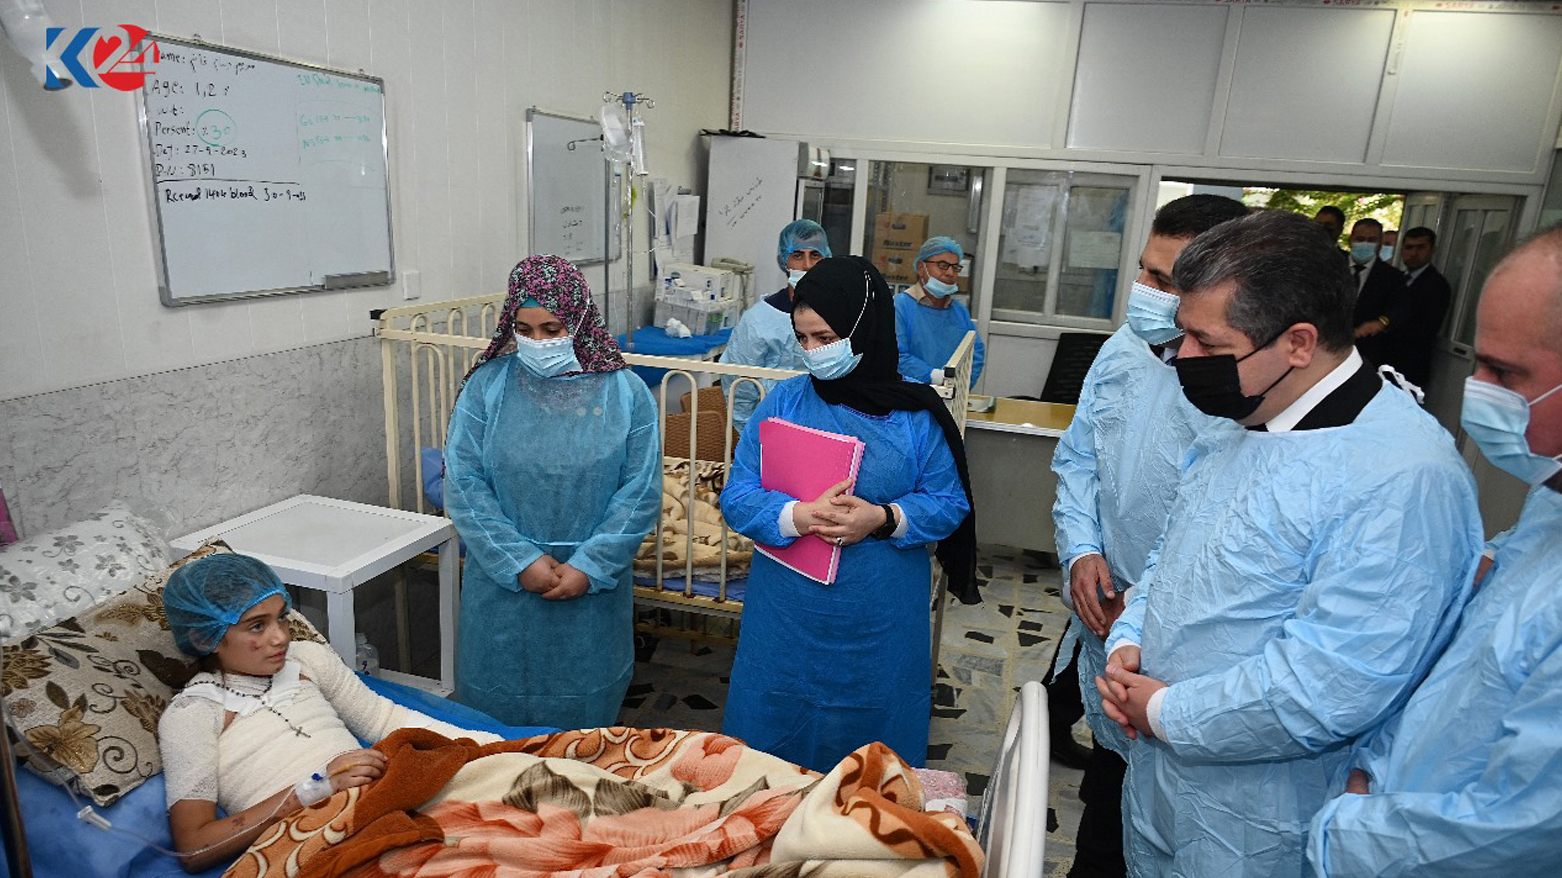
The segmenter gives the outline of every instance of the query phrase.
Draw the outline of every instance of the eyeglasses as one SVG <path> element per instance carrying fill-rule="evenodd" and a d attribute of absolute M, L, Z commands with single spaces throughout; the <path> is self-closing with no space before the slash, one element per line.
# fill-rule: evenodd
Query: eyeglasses
<path fill-rule="evenodd" d="M 955 262 L 936 260 L 925 260 L 923 264 L 931 267 L 935 267 L 942 271 L 958 271 L 961 265 L 959 262 Z"/>

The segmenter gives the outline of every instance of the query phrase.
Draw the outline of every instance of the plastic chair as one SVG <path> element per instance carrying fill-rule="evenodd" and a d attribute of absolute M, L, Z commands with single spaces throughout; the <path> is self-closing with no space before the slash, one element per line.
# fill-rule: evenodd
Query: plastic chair
<path fill-rule="evenodd" d="M 1106 334 L 1091 332 L 1065 332 L 1060 334 L 1055 352 L 1039 400 L 1046 402 L 1077 405 L 1085 378 L 1100 349 L 1110 336 Z"/>
<path fill-rule="evenodd" d="M 977 840 L 987 855 L 981 878 L 1038 878 L 1043 874 L 1049 782 L 1049 728 L 1047 706 L 1042 685 L 1036 681 L 1027 681 L 1022 687 L 1010 717 L 981 808 Z"/>

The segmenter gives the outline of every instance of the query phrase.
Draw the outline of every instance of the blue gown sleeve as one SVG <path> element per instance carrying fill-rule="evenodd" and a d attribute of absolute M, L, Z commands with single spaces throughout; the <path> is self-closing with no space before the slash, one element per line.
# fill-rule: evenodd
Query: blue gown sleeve
<path fill-rule="evenodd" d="M 915 355 L 912 351 L 917 336 L 915 324 L 915 309 L 919 306 L 906 294 L 897 294 L 894 298 L 896 317 L 897 346 L 899 351 L 899 370 L 902 375 L 910 380 L 921 383 L 929 383 L 934 366 Z"/>
<path fill-rule="evenodd" d="M 510 374 L 505 363 L 495 363 L 476 372 L 461 391 L 451 418 L 445 449 L 447 511 L 471 560 L 511 591 L 521 591 L 516 576 L 543 555 L 543 551 L 523 537 L 503 511 L 492 486 L 491 474 L 486 471 L 483 453 L 491 410 L 495 408 Z"/>
<path fill-rule="evenodd" d="M 888 502 L 899 504 L 908 521 L 905 533 L 888 541 L 897 548 L 907 549 L 944 539 L 953 533 L 970 510 L 952 453 L 938 425 L 931 415 L 917 417 L 922 423 L 919 449 L 912 459 L 925 461 L 912 492 Z"/>
<path fill-rule="evenodd" d="M 1142 582 L 1132 587 L 1123 611 L 1110 628 L 1106 640 L 1107 656 L 1123 642 L 1139 645 L 1143 643 L 1143 629 L 1149 592 L 1153 579 L 1153 572 L 1156 556 L 1152 555 L 1151 561 L 1147 568 Z"/>
<path fill-rule="evenodd" d="M 1562 649 L 1553 641 L 1543 654 L 1523 659 L 1536 662 L 1529 676 L 1516 691 L 1501 726 L 1504 733 L 1478 777 L 1464 788 L 1435 792 L 1396 792 L 1341 796 L 1329 802 L 1315 815 L 1308 837 L 1307 859 L 1313 875 L 1340 878 L 1363 876 L 1443 878 L 1548 870 L 1535 865 L 1554 861 L 1562 833 L 1562 732 L 1555 719 L 1562 714 Z M 1491 685 L 1490 681 L 1471 681 L 1471 685 Z"/>
<path fill-rule="evenodd" d="M 767 365 L 765 341 L 755 329 L 756 321 L 751 308 L 739 321 L 719 358 L 719 363 L 762 366 Z M 740 380 L 730 377 L 723 377 L 722 381 L 728 395 L 733 401 L 733 424 L 736 429 L 741 430 L 751 416 L 759 400 L 759 391 L 750 380 Z"/>
<path fill-rule="evenodd" d="M 729 527 L 761 544 L 778 547 L 787 547 L 795 538 L 781 535 L 778 523 L 781 510 L 787 502 L 797 499 L 778 491 L 765 490 L 761 487 L 759 430 L 744 430 L 740 436 L 726 484 L 720 496 L 721 513 Z M 753 421 L 757 424 L 775 413 L 777 394 L 770 394 L 760 402 L 753 415 Z"/>
<path fill-rule="evenodd" d="M 662 504 L 661 449 L 656 405 L 644 381 L 623 369 L 617 392 L 630 394 L 632 416 L 624 464 L 619 477 L 619 486 L 609 502 L 607 518 L 595 528 L 593 534 L 572 553 L 568 563 L 585 574 L 590 582 L 589 593 L 598 593 L 615 587 L 632 562 L 647 535 L 655 525 Z"/>
<path fill-rule="evenodd" d="M 985 361 L 985 345 L 978 330 L 974 343 L 972 374 L 969 385 L 973 387 L 982 374 Z M 977 330 L 973 320 L 970 330 Z"/>
<path fill-rule="evenodd" d="M 972 372 L 969 383 L 973 388 L 982 373 L 985 359 L 985 345 L 978 331 L 973 346 Z M 967 307 L 963 303 L 955 302 L 951 307 L 957 309 L 959 314 L 963 317 L 963 326 L 955 340 L 956 346 L 967 331 L 977 331 L 976 324 Z"/>
<path fill-rule="evenodd" d="M 1052 469 L 1058 480 L 1053 512 L 1059 558 L 1065 564 L 1082 555 L 1102 552 L 1102 531 L 1100 522 L 1098 463 L 1095 450 L 1094 426 L 1096 397 L 1093 391 L 1097 370 L 1094 363 L 1084 381 L 1074 416 L 1059 441 L 1052 460 Z"/>
<path fill-rule="evenodd" d="M 1260 652 L 1220 672 L 1173 683 L 1165 694 L 1160 717 L 1165 743 L 1182 757 L 1225 761 L 1291 758 L 1315 753 L 1371 730 L 1399 709 L 1446 643 L 1469 591 L 1479 544 L 1472 495 L 1448 488 L 1448 476 L 1422 471 L 1398 476 L 1395 483 L 1372 493 L 1382 501 L 1350 509 L 1314 542 L 1322 547 L 1293 617 L 1282 623 L 1283 632 Z M 1427 502 L 1428 497 L 1458 498 L 1461 502 Z M 1146 673 L 1155 676 L 1152 657 L 1146 657 Z M 1412 514 L 1385 513 L 1385 509 L 1416 511 Z"/>

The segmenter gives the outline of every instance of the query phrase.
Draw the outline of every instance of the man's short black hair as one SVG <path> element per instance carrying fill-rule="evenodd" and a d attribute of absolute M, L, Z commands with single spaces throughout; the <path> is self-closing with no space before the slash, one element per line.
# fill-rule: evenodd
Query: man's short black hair
<path fill-rule="evenodd" d="M 1335 218 L 1343 229 L 1346 218 L 1344 213 L 1340 208 L 1330 205 L 1326 205 L 1317 211 L 1315 217 L 1327 215 Z"/>
<path fill-rule="evenodd" d="M 1430 245 L 1435 247 L 1437 238 L 1436 232 L 1426 226 L 1417 226 L 1399 234 L 1401 239 L 1419 238 L 1423 238 L 1427 239 Z"/>
<path fill-rule="evenodd" d="M 1369 217 L 1365 217 L 1356 221 L 1352 226 L 1352 232 L 1354 232 L 1355 228 L 1361 226 L 1368 226 L 1377 228 L 1380 237 L 1383 231 L 1382 223 L 1377 220 Z"/>
<path fill-rule="evenodd" d="M 1228 282 L 1235 286 L 1225 320 L 1256 345 L 1264 345 L 1293 324 L 1310 323 L 1317 328 L 1321 348 L 1336 352 L 1349 350 L 1354 343 L 1352 317 L 1356 296 L 1355 283 L 1329 237 L 1319 234 L 1317 223 L 1297 214 L 1277 210 L 1258 212 L 1224 224 L 1198 237 L 1182 251 L 1173 268 L 1173 280 L 1183 296 L 1196 295 Z"/>
<path fill-rule="evenodd" d="M 1240 202 L 1224 196 L 1209 194 L 1195 194 L 1176 199 L 1162 206 L 1156 213 L 1152 222 L 1151 235 L 1177 239 L 1195 237 L 1222 223 L 1249 214 L 1249 209 Z"/>

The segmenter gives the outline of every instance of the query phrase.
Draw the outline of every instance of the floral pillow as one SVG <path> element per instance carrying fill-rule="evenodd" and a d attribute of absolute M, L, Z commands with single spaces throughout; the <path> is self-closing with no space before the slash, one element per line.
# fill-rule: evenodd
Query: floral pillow
<path fill-rule="evenodd" d="M 156 526 L 116 501 L 83 521 L 6 546 L 0 553 L 0 636 L 9 631 L 8 639 L 20 638 L 87 609 L 160 571 L 168 562 L 165 539 Z"/>
<path fill-rule="evenodd" d="M 158 722 L 169 701 L 197 670 L 194 660 L 177 649 L 163 609 L 162 590 L 173 570 L 194 559 L 232 550 L 216 540 L 97 607 L 5 646 L 0 692 L 4 697 L 12 749 L 35 772 L 55 784 L 70 786 L 105 807 L 162 770 L 156 735 Z M 290 615 L 293 638 L 324 642 L 324 638 L 298 612 Z"/>

